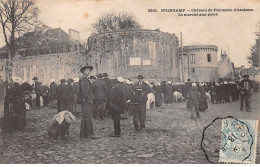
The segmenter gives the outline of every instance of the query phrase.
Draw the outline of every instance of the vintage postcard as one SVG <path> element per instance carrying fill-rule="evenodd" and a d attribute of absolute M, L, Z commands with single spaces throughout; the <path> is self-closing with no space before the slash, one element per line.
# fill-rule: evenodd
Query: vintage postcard
<path fill-rule="evenodd" d="M 260 61 L 260 0 L 100 0 L 0 0 L 0 164 L 206 164 L 224 164 L 228 163 L 243 164 L 260 164 L 259 135 L 260 105 L 259 101 Z"/>

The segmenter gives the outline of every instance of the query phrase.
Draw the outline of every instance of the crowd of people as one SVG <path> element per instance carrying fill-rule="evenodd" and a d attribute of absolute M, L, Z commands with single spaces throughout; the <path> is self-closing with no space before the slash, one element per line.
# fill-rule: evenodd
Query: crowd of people
<path fill-rule="evenodd" d="M 81 114 L 81 120 L 80 137 L 82 140 L 87 139 L 95 139 L 100 138 L 94 132 L 92 119 L 97 119 L 101 121 L 106 117 L 111 116 L 114 123 L 114 133 L 111 134 L 112 137 L 121 137 L 121 129 L 120 120 L 131 115 L 133 118 L 133 126 L 136 131 L 142 131 L 145 127 L 147 105 L 152 105 L 147 103 L 149 97 L 148 94 L 153 94 L 155 98 L 154 107 L 160 107 L 163 102 L 168 104 L 180 101 L 187 101 L 186 108 L 191 111 L 191 119 L 194 119 L 195 116 L 200 117 L 199 111 L 204 112 L 208 109 L 208 102 L 215 103 L 222 103 L 241 100 L 240 110 L 242 111 L 245 103 L 246 109 L 249 113 L 251 111 L 250 102 L 250 98 L 253 91 L 258 91 L 258 82 L 251 81 L 248 75 L 243 75 L 243 80 L 236 82 L 231 81 L 217 82 L 205 82 L 201 83 L 195 82 L 191 82 L 188 78 L 187 82 L 181 83 L 174 83 L 170 81 L 156 82 L 152 82 L 144 81 L 144 76 L 140 75 L 136 76 L 138 81 L 134 83 L 129 79 L 124 79 L 122 76 L 115 79 L 108 79 L 109 75 L 105 73 L 94 76 L 89 76 L 94 67 L 86 66 L 80 69 L 82 75 L 78 78 L 61 79 L 58 85 L 53 78 L 48 86 L 40 82 L 37 77 L 33 77 L 34 84 L 32 85 L 18 77 L 12 77 L 13 84 L 6 92 L 4 104 L 4 117 L 3 130 L 8 131 L 12 129 L 24 130 L 26 123 L 26 109 L 25 104 L 29 104 L 31 107 L 40 108 L 47 105 L 51 108 L 57 108 L 57 112 L 68 111 L 74 115 L 79 117 Z M 36 95 L 34 99 L 26 101 L 24 97 L 27 91 Z"/>

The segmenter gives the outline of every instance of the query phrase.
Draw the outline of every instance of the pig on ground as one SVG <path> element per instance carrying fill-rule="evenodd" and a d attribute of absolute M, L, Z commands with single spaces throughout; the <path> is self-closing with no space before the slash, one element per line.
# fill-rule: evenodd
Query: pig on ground
<path fill-rule="evenodd" d="M 67 111 L 62 111 L 54 116 L 51 121 L 48 127 L 47 131 L 49 135 L 50 138 L 53 138 L 57 140 L 60 139 L 65 139 L 69 140 L 69 130 L 70 124 L 77 122 L 75 117 L 71 112 Z"/>
<path fill-rule="evenodd" d="M 184 99 L 183 95 L 178 91 L 174 91 L 173 93 L 174 101 L 177 102 L 183 101 Z"/>
<path fill-rule="evenodd" d="M 148 98 L 146 105 L 146 110 L 148 110 L 152 107 L 151 106 L 155 107 L 155 95 L 153 93 L 149 93 L 147 96 L 147 100 Z"/>

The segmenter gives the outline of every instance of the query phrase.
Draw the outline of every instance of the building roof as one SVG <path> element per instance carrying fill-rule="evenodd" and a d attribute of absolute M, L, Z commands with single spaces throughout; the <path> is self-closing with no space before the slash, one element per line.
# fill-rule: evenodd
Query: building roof
<path fill-rule="evenodd" d="M 23 35 L 16 40 L 17 45 L 17 49 L 24 48 L 41 46 L 42 45 L 48 45 L 56 43 L 69 43 L 69 35 L 64 31 L 60 28 L 52 28 L 54 29 L 49 29 L 46 31 L 42 31 L 44 30 L 29 32 Z M 0 52 L 2 50 L 6 50 L 7 48 L 6 44 L 4 47 L 0 48 Z"/>

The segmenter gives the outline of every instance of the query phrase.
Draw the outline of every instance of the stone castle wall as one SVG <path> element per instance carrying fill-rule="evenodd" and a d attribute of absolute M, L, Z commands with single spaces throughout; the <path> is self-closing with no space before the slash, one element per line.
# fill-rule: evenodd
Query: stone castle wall
<path fill-rule="evenodd" d="M 145 79 L 154 80 L 171 80 L 180 81 L 180 75 L 178 55 L 178 39 L 175 34 L 164 33 L 159 31 L 145 30 L 128 30 L 126 31 L 112 32 L 90 36 L 88 40 L 88 52 L 87 56 L 89 59 L 89 64 L 92 64 L 94 67 L 94 73 L 102 73 L 106 72 L 110 74 L 110 78 L 116 78 L 117 76 L 121 76 L 125 78 L 135 79 L 138 74 L 144 75 Z"/>
<path fill-rule="evenodd" d="M 38 77 L 39 81 L 43 83 L 50 84 L 50 79 L 54 79 L 58 81 L 63 78 L 67 79 L 70 78 L 74 78 L 79 77 L 80 73 L 80 67 L 85 65 L 87 64 L 87 60 L 85 58 L 81 53 L 77 51 L 78 52 L 71 52 L 52 54 L 36 56 L 32 56 L 15 58 L 13 60 L 13 66 L 12 68 L 13 76 L 17 76 L 20 77 L 25 80 L 28 80 L 29 83 L 33 83 L 32 79 L 34 76 Z M 0 68 L 5 66 L 5 61 L 7 60 L 0 60 Z M 3 78 L 5 78 L 4 69 L 0 74 Z"/>

